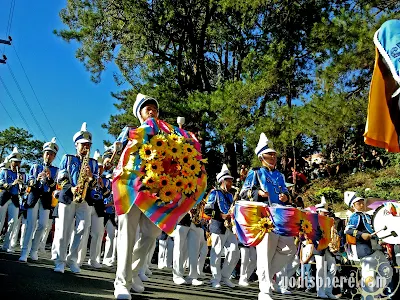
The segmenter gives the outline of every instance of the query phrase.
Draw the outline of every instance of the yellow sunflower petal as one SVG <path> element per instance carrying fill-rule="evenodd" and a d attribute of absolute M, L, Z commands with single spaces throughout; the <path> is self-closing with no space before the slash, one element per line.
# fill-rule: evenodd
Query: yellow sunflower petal
<path fill-rule="evenodd" d="M 186 194 L 190 194 L 195 192 L 196 190 L 196 186 L 197 178 L 193 177 L 190 177 L 186 179 L 186 182 L 183 188 L 183 192 Z"/>
<path fill-rule="evenodd" d="M 182 154 L 182 149 L 180 144 L 175 142 L 171 142 L 167 150 L 167 155 L 173 158 L 179 158 Z"/>
<path fill-rule="evenodd" d="M 183 177 L 182 176 L 178 176 L 174 179 L 173 184 L 174 186 L 176 191 L 181 192 L 184 187 L 186 183 L 187 180 Z"/>
<path fill-rule="evenodd" d="M 140 157 L 144 160 L 150 160 L 154 159 L 157 153 L 157 152 L 153 147 L 151 144 L 145 144 L 140 148 L 139 153 Z"/>
<path fill-rule="evenodd" d="M 174 133 L 173 133 L 169 135 L 168 134 L 168 138 L 169 140 L 180 144 L 181 143 L 183 143 L 184 139 L 184 138 Z"/>
<path fill-rule="evenodd" d="M 147 187 L 151 189 L 158 188 L 159 184 L 159 178 L 157 175 L 157 174 L 151 172 L 147 172 L 145 177 L 142 181 L 143 184 Z"/>
<path fill-rule="evenodd" d="M 159 179 L 160 186 L 161 188 L 167 186 L 171 184 L 172 180 L 172 178 L 168 175 L 163 174 L 163 175 L 160 176 Z"/>
<path fill-rule="evenodd" d="M 163 202 L 168 203 L 175 199 L 176 193 L 176 191 L 175 191 L 173 186 L 169 185 L 160 190 L 159 195 L 160 198 Z"/>
<path fill-rule="evenodd" d="M 162 164 L 162 161 L 156 160 L 152 160 L 146 164 L 146 170 L 154 173 L 159 175 L 160 174 L 164 171 Z"/>

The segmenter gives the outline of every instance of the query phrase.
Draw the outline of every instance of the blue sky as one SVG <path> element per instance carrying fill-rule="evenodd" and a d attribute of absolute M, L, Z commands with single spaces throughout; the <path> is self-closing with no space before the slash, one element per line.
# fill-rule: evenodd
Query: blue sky
<path fill-rule="evenodd" d="M 118 112 L 113 105 L 114 101 L 110 94 L 126 88 L 117 86 L 113 79 L 113 74 L 117 69 L 114 64 L 110 64 L 102 76 L 102 81 L 98 84 L 93 83 L 90 78 L 90 74 L 85 68 L 82 63 L 75 58 L 76 43 L 68 43 L 53 34 L 53 30 L 65 28 L 59 17 L 59 12 L 65 5 L 67 1 L 43 1 L 15 0 L 15 6 L 11 28 L 11 34 L 15 48 L 36 94 L 62 145 L 68 153 L 75 153 L 72 137 L 80 129 L 82 122 L 87 122 L 89 131 L 93 134 L 92 155 L 97 148 L 103 151 L 103 140 L 114 138 L 107 134 L 106 130 L 101 128 L 101 124 L 108 122 L 109 116 Z M 29 131 L 36 139 L 44 140 L 43 135 L 35 123 L 28 110 L 7 65 L 0 64 L 0 74 L 17 105 L 28 124 L 28 129 L 25 125 L 1 83 L 0 84 L 0 100 L 11 116 L 12 121 L 0 105 L 0 130 L 16 125 Z M 2 56 L 4 48 L 7 61 L 19 84 L 24 95 L 48 139 L 54 136 L 36 100 L 12 46 L 6 46 L 0 45 L 0 52 Z M 3 0 L 0 12 L 0 38 L 5 40 L 10 8 L 12 0 Z M 64 154 L 64 150 L 60 146 L 59 159 Z"/>

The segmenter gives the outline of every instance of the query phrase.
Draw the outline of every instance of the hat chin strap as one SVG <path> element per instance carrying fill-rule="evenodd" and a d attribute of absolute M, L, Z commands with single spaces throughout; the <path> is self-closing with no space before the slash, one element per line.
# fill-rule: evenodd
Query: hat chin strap
<path fill-rule="evenodd" d="M 266 164 L 268 168 L 273 169 L 275 169 L 275 166 L 267 162 L 261 154 L 261 157 L 262 161 Z"/>

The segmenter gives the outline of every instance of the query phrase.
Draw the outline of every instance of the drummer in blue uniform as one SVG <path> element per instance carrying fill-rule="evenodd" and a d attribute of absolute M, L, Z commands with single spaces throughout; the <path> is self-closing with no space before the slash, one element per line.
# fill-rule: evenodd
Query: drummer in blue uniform
<path fill-rule="evenodd" d="M 30 189 L 27 198 L 27 222 L 25 235 L 23 240 L 20 261 L 26 262 L 29 254 L 32 260 L 38 260 L 38 251 L 39 245 L 43 237 L 49 218 L 50 208 L 51 210 L 52 193 L 56 188 L 56 181 L 58 172 L 58 168 L 52 165 L 59 148 L 56 142 L 56 138 L 54 138 L 49 142 L 45 143 L 43 146 L 43 164 L 34 164 L 30 170 L 28 180 L 28 189 Z"/>
<path fill-rule="evenodd" d="M 221 171 L 217 176 L 217 180 L 220 185 L 220 189 L 214 189 L 209 193 L 204 210 L 205 213 L 212 218 L 209 228 L 212 242 L 210 254 L 210 263 L 212 275 L 211 286 L 219 289 L 221 280 L 226 285 L 232 288 L 236 285 L 230 281 L 230 277 L 239 259 L 240 255 L 237 238 L 230 229 L 225 227 L 225 222 L 226 220 L 230 221 L 229 211 L 233 203 L 233 195 L 229 192 L 232 186 L 233 179 L 227 166 L 224 164 Z M 221 254 L 225 246 L 227 251 L 222 270 L 221 269 Z"/>
<path fill-rule="evenodd" d="M 382 294 L 382 293 L 391 280 L 393 271 L 385 255 L 378 249 L 380 248 L 376 240 L 376 235 L 373 235 L 374 230 L 372 227 L 372 223 L 371 216 L 365 213 L 366 209 L 364 198 L 357 197 L 355 192 L 346 191 L 344 195 L 344 201 L 349 207 L 353 208 L 354 212 L 350 217 L 344 233 L 355 238 L 355 242 L 357 255 L 361 262 L 361 294 L 365 300 L 367 296 L 372 296 Z"/>
<path fill-rule="evenodd" d="M 261 133 L 259 141 L 255 151 L 256 154 L 262 164 L 262 168 L 254 168 L 249 171 L 241 192 L 241 199 L 245 200 L 263 202 L 272 207 L 289 205 L 290 201 L 290 195 L 285 185 L 285 181 L 283 176 L 276 168 L 277 159 L 276 152 L 273 148 L 271 141 L 268 140 L 264 133 Z M 256 246 L 257 254 L 257 273 L 259 280 L 259 286 L 260 292 L 258 296 L 258 300 L 268 300 L 272 299 L 270 295 L 273 290 L 280 292 L 278 285 L 273 280 L 273 276 L 289 263 L 293 258 L 296 252 L 296 248 L 293 237 L 281 236 L 272 232 L 266 234 L 261 242 Z"/>

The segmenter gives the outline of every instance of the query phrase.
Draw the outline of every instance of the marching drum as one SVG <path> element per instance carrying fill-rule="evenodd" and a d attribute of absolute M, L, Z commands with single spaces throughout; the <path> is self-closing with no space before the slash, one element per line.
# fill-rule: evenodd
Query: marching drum
<path fill-rule="evenodd" d="M 395 202 L 389 202 L 391 203 L 386 203 L 377 208 L 374 213 L 372 219 L 372 226 L 376 236 L 384 242 L 388 244 L 400 244 L 400 214 L 399 216 L 400 208 L 400 204 Z"/>

